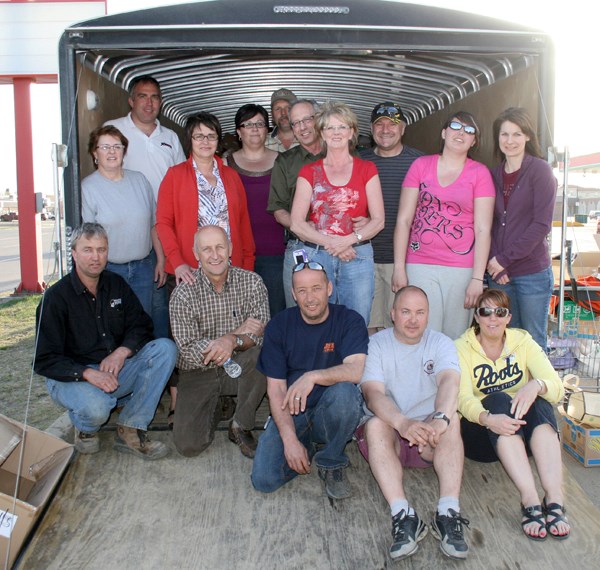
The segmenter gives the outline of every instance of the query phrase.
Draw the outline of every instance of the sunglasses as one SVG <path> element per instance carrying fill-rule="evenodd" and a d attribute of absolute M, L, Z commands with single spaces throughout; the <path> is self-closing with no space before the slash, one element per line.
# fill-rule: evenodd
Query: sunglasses
<path fill-rule="evenodd" d="M 498 307 L 494 308 L 486 307 L 478 307 L 474 312 L 480 317 L 490 317 L 493 313 L 498 317 L 503 318 L 507 317 L 510 313 L 509 309 L 505 307 Z"/>
<path fill-rule="evenodd" d="M 324 267 L 318 262 L 314 261 L 310 261 L 306 262 L 302 262 L 295 265 L 293 269 L 293 273 L 298 272 L 306 268 L 313 270 L 325 271 Z"/>
<path fill-rule="evenodd" d="M 476 133 L 476 128 L 473 126 L 469 125 L 465 125 L 461 123 L 458 121 L 451 121 L 448 125 L 449 128 L 456 131 L 463 129 L 466 134 L 475 135 Z"/>

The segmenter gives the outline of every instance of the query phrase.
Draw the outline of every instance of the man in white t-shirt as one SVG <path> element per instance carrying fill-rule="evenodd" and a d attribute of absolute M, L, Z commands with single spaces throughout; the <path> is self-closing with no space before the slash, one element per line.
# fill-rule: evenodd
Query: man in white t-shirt
<path fill-rule="evenodd" d="M 463 527 L 470 523 L 460 515 L 459 497 L 463 472 L 464 454 L 457 411 L 460 371 L 457 352 L 451 339 L 441 333 L 427 329 L 429 307 L 426 293 L 416 286 L 406 286 L 396 293 L 391 313 L 394 325 L 370 337 L 369 350 L 360 386 L 364 396 L 366 417 L 356 432 L 359 447 L 390 506 L 393 542 L 390 551 L 392 559 L 399 560 L 414 554 L 418 548 L 418 543 L 427 533 L 428 528 L 409 504 L 403 488 L 403 469 L 407 467 L 434 468 L 439 479 L 440 497 L 431 525 L 434 535 L 439 539 L 442 552 L 451 558 L 464 560 L 468 553 Z"/>
<path fill-rule="evenodd" d="M 185 155 L 176 132 L 161 125 L 158 118 L 162 103 L 162 97 L 159 84 L 152 76 L 139 76 L 130 84 L 128 102 L 132 110 L 127 116 L 107 121 L 104 125 L 112 125 L 119 129 L 128 140 L 129 144 L 124 161 L 124 168 L 143 173 L 150 183 L 157 202 L 159 186 L 168 168 L 185 161 Z M 166 278 L 163 253 L 155 251 L 156 259 L 155 280 L 158 286 L 153 289 L 152 317 L 154 324 L 155 336 L 159 338 L 168 336 L 168 306 L 167 291 L 164 285 Z"/>

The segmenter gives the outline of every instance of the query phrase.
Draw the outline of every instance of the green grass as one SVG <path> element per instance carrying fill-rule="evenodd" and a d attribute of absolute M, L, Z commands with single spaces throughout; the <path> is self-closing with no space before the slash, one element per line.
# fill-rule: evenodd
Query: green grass
<path fill-rule="evenodd" d="M 27 415 L 27 423 L 39 429 L 46 429 L 63 411 L 51 401 L 45 386 L 44 379 L 32 372 L 35 336 L 35 311 L 41 297 L 36 295 L 2 302 L 0 306 L 0 413 L 23 423 Z M 28 399 L 30 408 L 27 413 Z M 31 398 L 30 395 L 30 379 L 31 381 Z"/>

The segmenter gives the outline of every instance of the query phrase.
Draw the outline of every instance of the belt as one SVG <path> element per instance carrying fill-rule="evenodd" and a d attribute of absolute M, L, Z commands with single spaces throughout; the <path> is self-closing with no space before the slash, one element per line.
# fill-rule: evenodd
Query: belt
<path fill-rule="evenodd" d="M 306 241 L 301 241 L 307 246 L 315 249 L 319 249 L 319 248 L 323 249 L 323 246 Z M 353 245 L 353 247 L 358 247 L 372 243 L 371 242 L 371 240 L 364 240 Z"/>

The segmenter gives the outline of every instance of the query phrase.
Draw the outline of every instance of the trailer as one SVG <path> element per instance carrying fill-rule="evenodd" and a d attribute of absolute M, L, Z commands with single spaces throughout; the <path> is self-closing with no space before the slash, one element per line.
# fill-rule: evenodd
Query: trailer
<path fill-rule="evenodd" d="M 222 123 L 224 132 L 233 132 L 233 118 L 238 107 L 250 101 L 268 107 L 272 91 L 284 86 L 302 97 L 315 100 L 334 99 L 348 103 L 358 115 L 361 132 L 368 135 L 370 111 L 379 101 L 398 101 L 409 121 L 404 142 L 426 152 L 438 152 L 441 127 L 449 114 L 463 108 L 475 114 L 482 127 L 483 141 L 475 159 L 493 165 L 491 128 L 494 118 L 508 106 L 524 106 L 535 119 L 542 148 L 552 147 L 554 123 L 554 47 L 548 34 L 512 23 L 452 10 L 381 0 L 305 0 L 300 3 L 288 0 L 214 0 L 113 15 L 75 24 L 64 31 L 59 44 L 59 74 L 64 145 L 68 148 L 68 164 L 64 171 L 66 229 L 80 223 L 80 180 L 93 171 L 91 162 L 85 155 L 89 133 L 103 122 L 128 113 L 127 86 L 138 76 L 150 74 L 160 82 L 163 96 L 161 122 L 181 134 L 186 118 L 202 110 L 213 112 Z"/>

